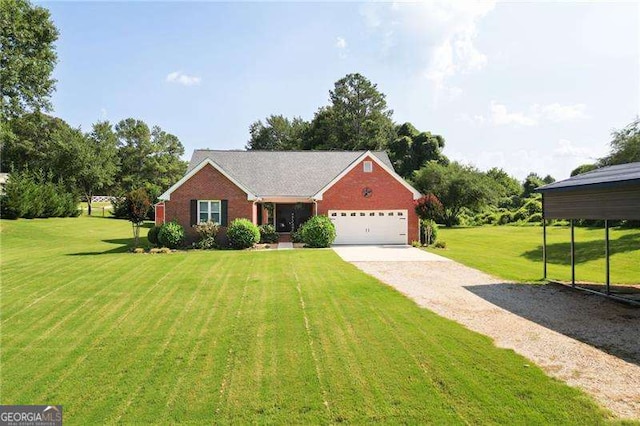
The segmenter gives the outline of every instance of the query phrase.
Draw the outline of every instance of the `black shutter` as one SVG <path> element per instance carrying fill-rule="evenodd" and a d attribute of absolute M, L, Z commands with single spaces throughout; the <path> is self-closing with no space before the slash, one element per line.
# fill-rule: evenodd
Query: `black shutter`
<path fill-rule="evenodd" d="M 221 200 L 221 221 L 220 225 L 225 227 L 228 226 L 228 200 Z"/>
<path fill-rule="evenodd" d="M 191 226 L 196 225 L 198 222 L 198 200 L 194 199 L 190 200 L 190 222 Z"/>

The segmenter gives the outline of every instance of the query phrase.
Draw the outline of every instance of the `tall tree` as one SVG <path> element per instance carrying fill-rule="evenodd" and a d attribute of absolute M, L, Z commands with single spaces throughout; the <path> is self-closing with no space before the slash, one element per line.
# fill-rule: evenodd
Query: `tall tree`
<path fill-rule="evenodd" d="M 121 190 L 128 192 L 138 188 L 145 188 L 153 200 L 158 197 L 163 190 L 167 189 L 171 184 L 180 179 L 186 170 L 186 163 L 179 158 L 184 152 L 184 148 L 177 137 L 164 131 L 156 126 L 151 130 L 147 124 L 140 120 L 129 118 L 116 123 L 115 130 L 118 141 L 118 153 L 121 169 L 118 178 L 118 183 Z"/>
<path fill-rule="evenodd" d="M 92 207 L 92 198 L 96 192 L 110 187 L 114 184 L 118 166 L 117 139 L 111 125 L 108 121 L 100 121 L 92 125 L 92 131 L 86 136 L 83 144 L 79 149 L 80 164 L 77 170 L 78 175 L 77 180 L 78 185 L 87 202 L 88 208 L 88 214 L 91 215 Z"/>
<path fill-rule="evenodd" d="M 42 110 L 48 111 L 51 105 L 49 99 L 54 89 L 55 81 L 51 75 L 57 60 L 54 43 L 58 37 L 58 31 L 52 21 L 48 10 L 38 6 L 34 6 L 26 0 L 1 0 L 0 6 L 0 89 L 2 96 L 0 107 L 0 118 L 2 122 L 10 118 L 20 116 L 26 112 Z M 3 134 L 7 130 L 3 124 Z"/>
<path fill-rule="evenodd" d="M 250 139 L 246 146 L 247 150 L 292 150 L 301 149 L 303 145 L 304 134 L 310 125 L 299 117 L 295 117 L 291 120 L 281 115 L 272 115 L 266 118 L 265 123 L 259 120 L 251 124 L 250 129 Z"/>
<path fill-rule="evenodd" d="M 397 137 L 388 143 L 387 150 L 396 171 L 405 178 L 410 178 L 413 172 L 421 167 L 429 161 L 436 161 L 444 164 L 448 163 L 448 159 L 441 153 L 444 146 L 444 137 L 437 135 L 433 135 L 429 132 L 420 132 L 410 123 L 405 123 L 396 127 Z"/>
<path fill-rule="evenodd" d="M 458 217 L 463 208 L 467 208 L 471 210 L 477 210 L 493 200 L 494 196 L 491 185 L 486 175 L 471 166 L 464 166 L 456 162 L 445 165 L 433 161 L 428 163 L 414 174 L 413 184 L 422 193 L 433 193 L 441 202 L 443 206 L 442 218 L 446 226 L 450 227 L 458 223 Z"/>
<path fill-rule="evenodd" d="M 83 142 L 84 137 L 79 129 L 74 129 L 62 119 L 37 112 L 22 115 L 7 122 L 9 131 L 3 141 L 1 149 L 1 171 L 22 170 L 29 169 L 33 171 L 42 171 L 50 175 L 55 179 L 64 179 L 67 184 L 71 184 L 75 181 L 78 151 Z"/>
<path fill-rule="evenodd" d="M 610 143 L 611 151 L 608 155 L 600 160 L 600 165 L 605 166 L 628 163 L 635 162 L 640 162 L 640 118 L 636 118 L 634 121 L 624 128 L 613 132 L 612 135 L 613 139 Z"/>
<path fill-rule="evenodd" d="M 583 164 L 571 171 L 570 175 L 571 177 L 591 171 L 595 170 L 599 167 L 595 164 Z"/>
<path fill-rule="evenodd" d="M 387 108 L 385 95 L 377 90 L 377 86 L 359 73 L 349 74 L 334 84 L 334 89 L 330 91 L 330 106 L 320 109 L 311 124 L 308 136 L 307 149 L 339 149 L 343 150 L 384 149 L 389 140 L 394 137 L 394 126 L 391 118 L 393 111 Z"/>
<path fill-rule="evenodd" d="M 532 171 L 525 179 L 523 183 L 523 187 L 522 198 L 527 198 L 531 196 L 531 195 L 535 193 L 535 189 L 539 187 L 544 185 L 545 183 L 541 177 Z"/>

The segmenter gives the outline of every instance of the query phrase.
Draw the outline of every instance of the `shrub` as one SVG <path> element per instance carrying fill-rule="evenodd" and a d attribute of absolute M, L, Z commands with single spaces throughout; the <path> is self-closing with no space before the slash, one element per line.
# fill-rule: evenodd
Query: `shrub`
<path fill-rule="evenodd" d="M 527 220 L 527 222 L 532 222 L 541 223 L 542 221 L 542 214 L 540 213 L 533 213 Z"/>
<path fill-rule="evenodd" d="M 210 221 L 197 224 L 193 226 L 199 236 L 199 240 L 193 245 L 197 248 L 202 249 L 212 249 L 217 248 L 217 244 L 215 240 L 219 230 L 219 226 L 217 223 Z"/>
<path fill-rule="evenodd" d="M 145 249 L 140 247 L 138 247 L 134 249 L 133 248 L 132 253 L 137 254 L 141 254 L 145 253 Z"/>
<path fill-rule="evenodd" d="M 297 230 L 290 233 L 291 242 L 294 243 L 303 243 L 302 235 L 300 231 L 300 229 Z"/>
<path fill-rule="evenodd" d="M 329 247 L 335 239 L 336 235 L 335 226 L 327 216 L 314 216 L 302 225 L 300 229 L 302 240 L 307 246 L 317 248 Z"/>
<path fill-rule="evenodd" d="M 436 223 L 432 220 L 422 220 L 421 223 L 425 244 L 430 245 L 436 241 L 438 232 L 438 227 Z"/>
<path fill-rule="evenodd" d="M 227 236 L 230 246 L 235 249 L 244 249 L 252 247 L 252 246 L 260 241 L 260 232 L 257 226 L 247 219 L 237 218 L 229 226 L 227 230 Z"/>
<path fill-rule="evenodd" d="M 437 241 L 434 245 L 435 248 L 446 249 L 446 242 L 444 241 Z"/>
<path fill-rule="evenodd" d="M 423 245 L 418 241 L 413 240 L 411 243 L 412 246 L 418 248 L 419 248 Z"/>
<path fill-rule="evenodd" d="M 161 226 L 153 226 L 148 232 L 147 237 L 148 241 L 153 245 L 158 245 L 159 242 L 158 237 L 159 232 L 161 228 Z"/>
<path fill-rule="evenodd" d="M 78 216 L 78 197 L 64 187 L 63 182 L 54 183 L 51 176 L 41 172 L 36 173 L 27 170 L 20 172 L 11 172 L 5 187 L 5 194 L 2 198 L 0 215 L 4 218 L 15 219 L 23 217 L 28 218 L 65 217 Z"/>
<path fill-rule="evenodd" d="M 260 238 L 260 243 L 278 243 L 279 236 L 274 226 L 270 224 L 267 224 L 259 226 Z"/>
<path fill-rule="evenodd" d="M 111 215 L 118 219 L 125 219 L 128 217 L 126 199 L 123 197 L 112 197 L 110 201 L 112 206 Z"/>
<path fill-rule="evenodd" d="M 183 227 L 175 221 L 174 221 L 163 224 L 158 234 L 158 242 L 163 246 L 173 249 L 180 247 L 183 243 L 185 238 L 185 232 Z"/>
<path fill-rule="evenodd" d="M 498 224 L 503 225 L 507 224 L 513 221 L 513 214 L 509 211 L 504 211 L 499 214 L 498 219 Z"/>

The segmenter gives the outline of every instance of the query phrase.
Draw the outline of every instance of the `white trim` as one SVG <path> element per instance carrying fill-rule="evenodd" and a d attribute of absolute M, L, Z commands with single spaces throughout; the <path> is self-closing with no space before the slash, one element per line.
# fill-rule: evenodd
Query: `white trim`
<path fill-rule="evenodd" d="M 420 198 L 422 194 L 408 183 L 392 169 L 385 164 L 370 151 L 366 151 L 330 182 L 313 196 L 313 200 L 322 200 L 323 194 L 339 181 L 359 164 L 368 156 L 379 166 L 393 177 L 413 194 L 413 199 L 416 200 Z"/>
<path fill-rule="evenodd" d="M 208 164 L 218 171 L 240 189 L 247 194 L 247 198 L 250 202 L 256 200 L 258 197 L 237 181 L 226 173 L 223 169 L 209 158 L 206 158 L 201 162 L 169 189 L 158 197 L 159 199 L 165 201 L 170 200 L 170 195 L 203 168 Z"/>
<path fill-rule="evenodd" d="M 200 202 L 208 202 L 208 221 L 212 221 L 215 223 L 220 224 L 222 217 L 222 211 L 221 200 L 203 200 L 197 199 L 197 224 L 204 223 L 200 219 Z M 212 211 L 212 207 L 214 203 L 218 203 L 218 211 L 219 219 L 218 221 L 214 221 L 212 216 L 214 212 Z"/>

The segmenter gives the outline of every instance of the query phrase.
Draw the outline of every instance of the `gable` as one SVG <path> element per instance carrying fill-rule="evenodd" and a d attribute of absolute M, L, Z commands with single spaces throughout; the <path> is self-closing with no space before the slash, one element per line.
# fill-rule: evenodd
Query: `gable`
<path fill-rule="evenodd" d="M 413 199 L 416 200 L 420 198 L 422 194 L 414 188 L 394 171 L 393 168 L 388 166 L 372 153 L 367 151 L 356 161 L 337 176 L 313 196 L 314 200 L 322 200 L 324 193 L 340 182 L 348 176 L 353 174 L 357 168 L 361 169 L 362 173 L 358 173 L 359 178 L 366 180 L 368 173 L 363 172 L 364 163 L 370 160 L 373 164 L 372 176 L 380 173 L 375 171 L 377 167 L 382 171 L 386 179 L 391 179 L 395 181 L 412 194 Z"/>
<path fill-rule="evenodd" d="M 253 193 L 242 184 L 232 177 L 227 174 L 221 167 L 209 159 L 205 159 L 195 167 L 188 171 L 186 175 L 170 188 L 158 197 L 161 200 L 170 200 L 171 194 L 192 178 L 206 166 L 211 166 L 241 190 L 247 194 L 247 199 L 251 201 L 257 198 Z"/>

